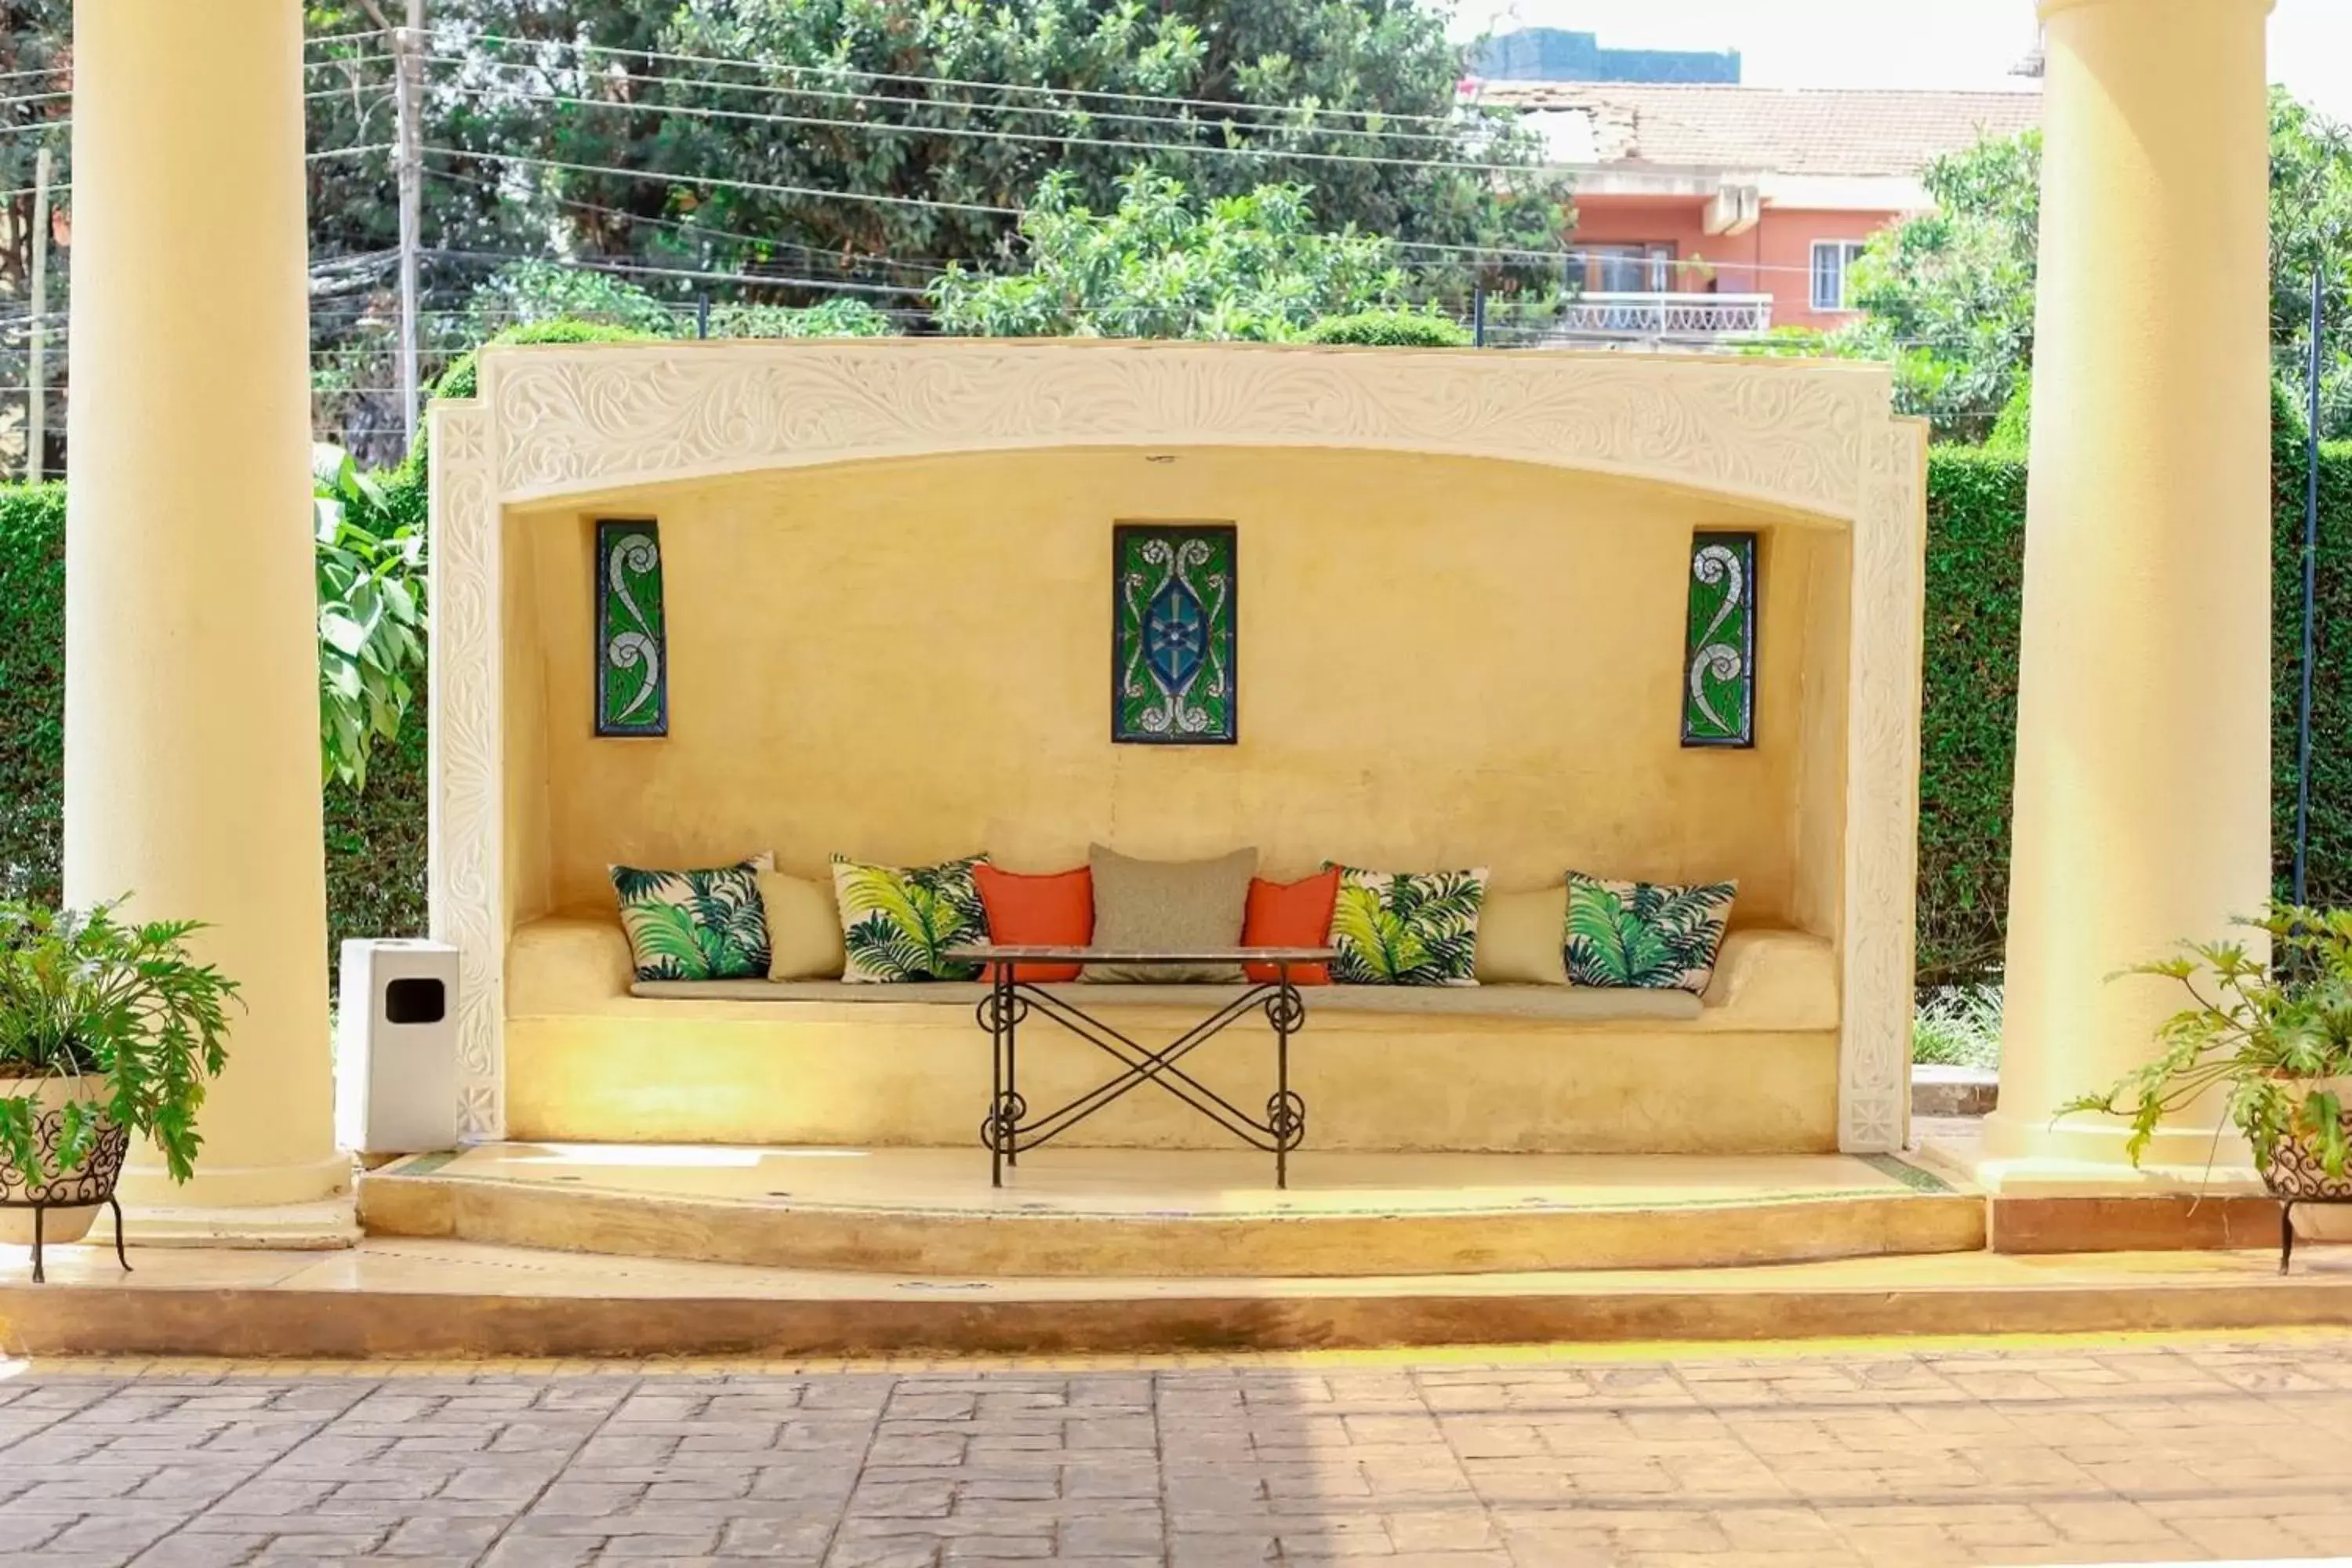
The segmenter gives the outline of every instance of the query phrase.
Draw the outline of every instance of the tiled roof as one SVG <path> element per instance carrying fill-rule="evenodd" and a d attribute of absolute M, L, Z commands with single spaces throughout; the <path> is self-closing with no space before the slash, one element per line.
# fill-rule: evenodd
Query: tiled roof
<path fill-rule="evenodd" d="M 1559 161 L 1831 175 L 1911 175 L 1937 155 L 1967 148 L 1983 137 L 2013 134 L 2040 123 L 2041 95 L 2035 90 L 1934 91 L 1927 90 L 1770 89 L 1738 86 L 1490 82 L 1481 91 L 1479 102 L 1545 111 Z"/>

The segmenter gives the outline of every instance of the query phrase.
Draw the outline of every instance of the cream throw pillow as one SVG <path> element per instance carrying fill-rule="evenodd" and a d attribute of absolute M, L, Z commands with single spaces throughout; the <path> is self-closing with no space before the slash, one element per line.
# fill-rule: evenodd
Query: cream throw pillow
<path fill-rule="evenodd" d="M 1568 889 L 1565 882 L 1538 891 L 1504 894 L 1488 891 L 1480 913 L 1475 956 L 1475 976 L 1480 984 L 1541 984 L 1564 986 L 1570 984 L 1565 956 Z"/>
<path fill-rule="evenodd" d="M 766 916 L 771 952 L 770 980 L 778 982 L 842 978 L 845 957 L 843 931 L 831 879 L 822 883 L 768 869 L 758 873 L 759 890 Z"/>

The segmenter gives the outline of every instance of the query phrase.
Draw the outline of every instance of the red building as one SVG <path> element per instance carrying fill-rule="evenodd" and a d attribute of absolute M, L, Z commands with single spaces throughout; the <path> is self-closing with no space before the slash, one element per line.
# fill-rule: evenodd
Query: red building
<path fill-rule="evenodd" d="M 1932 207 L 1917 176 L 1931 158 L 2036 126 L 2042 103 L 2037 82 L 2001 91 L 1798 89 L 1713 85 L 1512 82 L 1482 83 L 1478 101 L 1520 107 L 1549 141 L 1551 162 L 1576 174 L 1578 215 L 1569 279 L 1583 290 L 1562 324 L 1566 336 L 1693 340 L 1752 333 L 1776 326 L 1833 328 L 1848 317 L 1846 268 L 1867 237 L 1900 216 Z"/>

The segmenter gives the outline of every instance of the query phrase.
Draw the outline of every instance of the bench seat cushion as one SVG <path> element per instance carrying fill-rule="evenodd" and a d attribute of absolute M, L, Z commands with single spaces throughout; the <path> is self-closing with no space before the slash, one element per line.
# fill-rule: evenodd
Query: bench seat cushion
<path fill-rule="evenodd" d="M 1687 992 L 1621 990 L 1525 984 L 1469 987 L 1335 985 L 1302 989 L 1310 1017 L 1328 1011 L 1581 1021 L 1697 1018 L 1702 1010 L 1700 998 Z M 986 984 L 945 983 L 887 987 L 821 982 L 714 981 L 710 982 L 636 982 L 629 988 L 635 996 L 677 1001 L 745 1001 L 778 1004 L 888 1002 L 971 1007 L 988 994 Z M 1236 984 L 1047 984 L 1043 989 L 1090 1012 L 1122 1006 L 1173 1006 L 1205 1016 L 1217 1006 L 1244 995 L 1250 987 Z"/>
<path fill-rule="evenodd" d="M 1627 1023 L 1735 1032 L 1826 1031 L 1837 1028 L 1840 1011 L 1835 953 L 1827 939 L 1795 930 L 1756 928 L 1729 933 L 1706 995 L 1521 984 L 1462 987 L 1318 986 L 1307 994 L 1310 1016 L 1345 1015 L 1489 1018 L 1570 1025 Z M 756 1016 L 797 1006 L 830 1012 L 837 1007 L 972 1007 L 985 992 L 982 984 L 850 984 L 835 982 L 632 982 L 626 941 L 610 916 L 562 916 L 530 921 L 516 931 L 509 955 L 507 1009 L 509 1017 L 583 1015 L 676 1016 L 683 1005 Z M 1072 988 L 1072 999 L 1089 1009 L 1168 1005 L 1199 1016 L 1240 986 L 1090 984 Z"/>

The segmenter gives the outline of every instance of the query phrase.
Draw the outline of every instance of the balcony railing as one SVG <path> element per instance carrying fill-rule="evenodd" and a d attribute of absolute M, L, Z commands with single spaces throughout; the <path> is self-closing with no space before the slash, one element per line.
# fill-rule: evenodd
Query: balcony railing
<path fill-rule="evenodd" d="M 1696 339 L 1758 334 L 1769 331 L 1773 300 L 1770 295 L 1654 292 L 1586 292 L 1565 303 L 1548 320 L 1528 322 L 1530 337 L 1541 340 L 1580 340 L 1597 338 Z"/>

